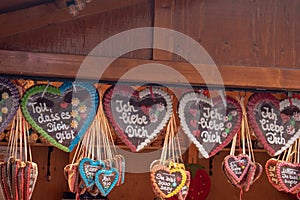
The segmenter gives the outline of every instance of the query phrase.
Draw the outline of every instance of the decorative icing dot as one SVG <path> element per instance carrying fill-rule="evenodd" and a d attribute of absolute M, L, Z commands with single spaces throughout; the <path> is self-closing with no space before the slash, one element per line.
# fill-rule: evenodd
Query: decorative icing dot
<path fill-rule="evenodd" d="M 177 184 L 175 182 L 171 185 L 174 187 L 176 187 Z"/>
<path fill-rule="evenodd" d="M 2 99 L 7 99 L 9 96 L 7 92 L 3 92 L 5 93 L 2 93 Z"/>
<path fill-rule="evenodd" d="M 2 113 L 7 114 L 8 112 L 8 111 L 7 107 L 4 107 L 1 109 Z"/>

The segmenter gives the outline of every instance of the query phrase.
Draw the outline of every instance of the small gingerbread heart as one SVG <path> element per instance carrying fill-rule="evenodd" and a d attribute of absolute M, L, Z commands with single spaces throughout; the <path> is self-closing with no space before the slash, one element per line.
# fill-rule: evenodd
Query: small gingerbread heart
<path fill-rule="evenodd" d="M 272 158 L 268 160 L 265 165 L 265 169 L 268 180 L 274 188 L 275 188 L 279 191 L 283 191 L 283 190 L 282 186 L 279 183 L 279 181 L 277 175 L 276 169 L 278 161 L 279 162 L 281 162 L 282 161 Z"/>
<path fill-rule="evenodd" d="M 237 155 L 239 156 L 229 155 L 224 158 L 224 164 L 226 172 L 232 179 L 232 182 L 236 185 L 242 181 L 247 174 L 248 170 L 250 166 L 250 157 L 249 159 L 248 155 L 242 154 Z"/>
<path fill-rule="evenodd" d="M 113 168 L 109 168 L 111 169 L 106 169 L 98 170 L 95 176 L 96 178 L 95 182 L 102 195 L 103 196 L 107 196 L 116 185 L 118 181 L 119 177 L 119 173 L 117 169 Z"/>
<path fill-rule="evenodd" d="M 276 164 L 276 173 L 280 184 L 283 190 L 284 191 L 288 193 L 295 194 L 299 191 L 300 187 L 300 164 L 298 163 L 292 163 L 285 161 L 281 161 Z"/>
<path fill-rule="evenodd" d="M 183 187 L 184 187 L 186 183 L 187 177 L 185 170 L 180 168 L 174 168 L 170 170 L 170 169 L 164 166 L 160 165 L 157 165 L 152 168 L 151 175 L 151 179 L 155 193 L 159 194 L 160 197 L 165 198 L 169 198 L 178 194 Z"/>
<path fill-rule="evenodd" d="M 105 164 L 101 161 L 99 160 L 95 161 L 89 158 L 84 158 L 80 160 L 79 165 L 79 172 L 81 177 L 85 184 L 87 188 L 91 188 L 95 184 L 95 180 L 96 174 L 97 172 L 105 167 Z"/>

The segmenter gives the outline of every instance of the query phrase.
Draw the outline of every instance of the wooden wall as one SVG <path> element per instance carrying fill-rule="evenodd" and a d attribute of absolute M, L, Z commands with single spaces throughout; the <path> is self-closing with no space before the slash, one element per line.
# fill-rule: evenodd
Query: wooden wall
<path fill-rule="evenodd" d="M 122 31 L 134 28 L 152 26 L 168 28 L 182 32 L 199 42 L 208 52 L 218 65 L 243 66 L 296 69 L 300 68 L 300 1 L 295 0 L 183 0 L 140 0 L 140 2 L 130 6 L 109 11 L 49 24 L 29 30 L 0 38 L 0 49 L 5 50 L 51 53 L 86 55 L 98 44 L 109 37 Z M 62 192 L 66 190 L 66 183 L 62 174 L 62 168 L 68 161 L 68 155 L 56 149 L 53 154 L 52 170 L 53 176 L 50 182 L 45 181 L 45 161 L 47 154 L 47 148 L 41 147 L 35 147 L 33 151 L 34 156 L 40 167 L 40 178 L 33 199 L 43 199 L 52 195 L 49 199 L 58 200 L 62 198 Z M 128 200 L 139 199 L 153 199 L 154 195 L 150 186 L 149 173 L 142 174 L 127 174 L 125 184 L 113 190 L 110 196 L 110 200 L 124 199 Z M 224 151 L 215 157 L 213 165 L 212 188 L 208 200 L 223 199 L 238 199 L 239 191 L 227 183 L 220 168 L 222 160 L 228 152 Z M 289 195 L 278 192 L 270 186 L 264 174 L 260 180 L 254 184 L 250 191 L 244 195 L 244 200 L 251 199 L 271 199 L 275 200 L 292 199 Z M 170 61 L 184 61 L 173 53 L 147 49 L 132 52 L 122 56 L 128 58 Z M 257 158 L 262 164 L 270 157 L 265 153 L 257 153 Z M 146 38 L 150 45 L 156 42 L 165 42 L 156 40 L 155 34 Z M 208 169 L 208 161 L 202 159 L 197 161 Z M 174 48 L 171 43 L 170 52 Z"/>
<path fill-rule="evenodd" d="M 133 6 L 116 9 L 109 12 L 105 12 L 80 18 L 74 18 L 70 20 L 59 23 L 54 23 L 43 27 L 2 38 L 0 38 L 0 49 L 37 52 L 58 53 L 65 54 L 86 55 L 97 45 L 107 38 L 120 32 L 139 27 L 145 27 L 152 26 L 153 10 L 153 3 L 149 0 L 140 0 L 141 2 Z M 146 51 L 142 51 L 130 53 L 125 57 L 145 59 L 151 59 L 152 50 L 146 50 Z M 152 37 L 146 38 L 150 45 L 152 42 Z M 105 56 L 114 56 L 112 55 L 102 55 Z"/>

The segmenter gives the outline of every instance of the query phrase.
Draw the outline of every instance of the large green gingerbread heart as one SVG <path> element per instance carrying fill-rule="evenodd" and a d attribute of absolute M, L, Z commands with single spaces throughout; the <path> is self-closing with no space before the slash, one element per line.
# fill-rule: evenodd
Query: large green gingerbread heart
<path fill-rule="evenodd" d="M 44 85 L 37 85 L 32 87 L 26 91 L 21 101 L 21 107 L 24 116 L 31 126 L 50 142 L 50 143 L 64 151 L 69 152 L 76 146 L 90 125 L 94 118 L 98 105 L 98 92 L 92 84 L 77 82 L 72 83 L 68 82 L 63 84 L 60 88 Z"/>

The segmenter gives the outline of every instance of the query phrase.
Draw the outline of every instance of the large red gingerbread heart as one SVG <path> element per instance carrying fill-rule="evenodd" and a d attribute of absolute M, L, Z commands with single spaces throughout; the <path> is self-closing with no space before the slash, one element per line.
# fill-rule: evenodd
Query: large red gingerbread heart
<path fill-rule="evenodd" d="M 260 93 L 256 93 L 250 97 L 247 106 L 249 118 L 255 134 L 257 138 L 263 146 L 271 156 L 275 156 L 280 154 L 293 144 L 296 139 L 300 136 L 300 100 L 295 98 L 280 100 L 276 99 L 273 95 L 269 94 Z"/>
<path fill-rule="evenodd" d="M 185 94 L 180 100 L 178 109 L 180 120 L 181 125 L 184 131 L 190 140 L 195 144 L 202 155 L 206 158 L 210 157 L 214 155 L 226 146 L 231 141 L 233 137 L 240 128 L 241 118 L 241 109 L 239 103 L 234 99 L 230 97 L 226 97 L 226 102 L 225 106 L 221 98 L 216 98 L 212 99 L 207 97 L 200 93 L 189 92 Z"/>
<path fill-rule="evenodd" d="M 104 111 L 109 121 L 114 128 L 117 134 L 126 145 L 133 151 L 139 151 L 152 142 L 164 128 L 168 121 L 172 113 L 172 102 L 171 97 L 169 94 L 157 87 L 152 87 L 144 89 L 140 91 L 135 91 L 133 88 L 124 86 L 116 86 L 108 89 L 104 95 Z"/>

